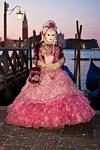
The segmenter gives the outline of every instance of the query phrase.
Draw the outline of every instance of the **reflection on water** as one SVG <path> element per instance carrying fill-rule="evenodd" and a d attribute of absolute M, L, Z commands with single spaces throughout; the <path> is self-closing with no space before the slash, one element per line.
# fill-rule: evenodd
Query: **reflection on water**
<path fill-rule="evenodd" d="M 85 85 L 87 73 L 90 65 L 90 61 L 82 61 L 80 62 L 81 70 L 81 88 L 83 91 L 86 90 L 86 86 Z M 65 65 L 67 65 L 71 72 L 74 73 L 74 61 L 70 59 L 73 59 L 74 57 L 74 49 L 64 49 L 64 51 L 63 49 L 66 60 Z M 100 51 L 96 50 L 87 49 L 83 50 L 82 48 L 81 53 L 81 58 L 100 58 Z M 96 65 L 99 67 L 100 67 L 100 61 L 93 61 L 95 64 Z M 78 82 L 77 85 L 78 87 Z"/>

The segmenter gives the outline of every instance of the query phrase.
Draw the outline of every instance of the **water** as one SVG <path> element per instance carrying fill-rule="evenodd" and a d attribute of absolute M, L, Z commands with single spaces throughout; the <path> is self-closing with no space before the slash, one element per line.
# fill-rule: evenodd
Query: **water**
<path fill-rule="evenodd" d="M 88 70 L 90 65 L 90 61 L 82 61 L 80 62 L 81 70 L 81 90 L 84 91 L 86 90 L 86 78 Z M 68 66 L 69 70 L 74 74 L 74 61 L 72 60 L 74 57 L 74 49 L 65 49 L 63 50 L 66 60 L 65 65 Z M 98 50 L 84 49 L 82 49 L 80 55 L 81 53 L 81 58 L 100 58 L 100 51 Z M 100 61 L 92 61 L 94 62 L 96 66 L 100 67 Z M 32 50 L 32 55 L 33 57 L 34 50 Z M 13 54 L 11 53 L 13 52 L 9 52 L 10 53 L 9 55 Z M 0 51 L 0 54 L 2 54 L 2 51 Z M 77 86 L 78 88 L 78 84 L 77 82 Z"/>
<path fill-rule="evenodd" d="M 81 68 L 80 66 L 81 70 L 81 90 L 84 91 L 86 90 L 86 78 L 88 70 L 90 65 L 90 61 L 81 61 L 80 64 Z M 68 66 L 68 67 L 73 74 L 74 72 L 74 61 L 70 59 L 73 59 L 74 57 L 74 49 L 65 49 L 63 50 L 66 60 L 65 65 Z M 86 49 L 82 49 L 81 52 L 81 58 L 100 58 L 100 51 L 96 50 Z M 96 66 L 100 67 L 100 61 L 93 61 Z M 77 82 L 77 86 L 78 88 L 78 84 Z"/>

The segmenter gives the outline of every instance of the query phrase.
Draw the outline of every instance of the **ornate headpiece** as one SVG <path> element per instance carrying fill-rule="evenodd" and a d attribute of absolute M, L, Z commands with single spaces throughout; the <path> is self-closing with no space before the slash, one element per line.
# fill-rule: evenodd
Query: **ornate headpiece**
<path fill-rule="evenodd" d="M 57 28 L 55 22 L 51 20 L 48 20 L 47 22 L 43 24 L 42 29 L 42 35 L 45 35 L 47 31 L 51 28 L 55 31 L 56 35 L 57 33 Z"/>

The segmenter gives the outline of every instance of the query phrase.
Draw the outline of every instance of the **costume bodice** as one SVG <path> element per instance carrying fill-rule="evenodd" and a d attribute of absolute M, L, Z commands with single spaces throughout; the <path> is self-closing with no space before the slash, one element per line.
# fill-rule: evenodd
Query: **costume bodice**
<path fill-rule="evenodd" d="M 53 56 L 53 60 L 52 63 L 56 63 L 58 60 L 60 49 L 58 46 L 54 46 L 54 49 L 52 45 L 51 48 L 49 45 L 48 47 L 43 45 L 44 46 L 40 47 L 39 54 L 39 60 L 43 62 L 43 63 L 47 63 L 45 61 L 45 55 L 48 56 Z"/>

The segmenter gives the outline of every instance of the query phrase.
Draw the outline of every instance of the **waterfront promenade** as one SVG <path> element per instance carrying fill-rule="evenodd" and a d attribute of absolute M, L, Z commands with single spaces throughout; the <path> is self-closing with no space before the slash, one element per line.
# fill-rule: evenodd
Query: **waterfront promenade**
<path fill-rule="evenodd" d="M 77 125 L 69 126 L 66 125 L 64 128 L 60 129 L 51 129 L 53 130 L 42 128 L 37 129 L 31 128 L 18 127 L 16 126 L 10 125 L 5 122 L 6 112 L 6 106 L 0 106 L 0 150 L 100 150 L 100 111 L 96 111 L 96 115 L 91 119 L 91 121 L 84 124 L 82 123 Z"/>

